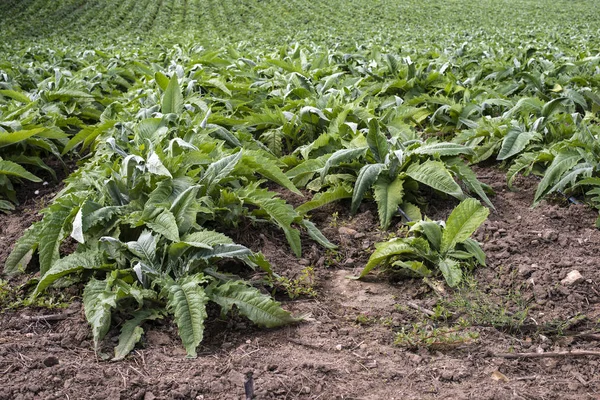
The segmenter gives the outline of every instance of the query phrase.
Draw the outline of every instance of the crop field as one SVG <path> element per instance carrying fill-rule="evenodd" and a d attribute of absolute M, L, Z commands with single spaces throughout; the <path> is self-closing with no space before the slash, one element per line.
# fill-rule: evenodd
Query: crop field
<path fill-rule="evenodd" d="M 0 0 L 0 399 L 596 399 L 600 398 L 600 11 L 597 0 L 480 0 L 329 0 L 302 1 L 246 0 Z"/>

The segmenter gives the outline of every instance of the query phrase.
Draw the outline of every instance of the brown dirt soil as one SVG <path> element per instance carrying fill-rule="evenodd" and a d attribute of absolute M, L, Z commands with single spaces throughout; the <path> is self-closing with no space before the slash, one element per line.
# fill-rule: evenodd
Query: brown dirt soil
<path fill-rule="evenodd" d="M 428 285 L 419 280 L 391 281 L 377 274 L 364 281 L 348 280 L 346 276 L 358 273 L 374 243 L 388 236 L 377 229 L 376 211 L 366 205 L 355 218 L 349 218 L 346 205 L 333 206 L 315 213 L 314 220 L 330 239 L 341 245 L 338 252 L 325 252 L 305 240 L 304 258 L 295 260 L 278 232 L 240 232 L 236 239 L 266 254 L 279 274 L 294 279 L 307 265 L 314 265 L 317 297 L 284 301 L 284 307 L 307 318 L 304 323 L 275 330 L 258 329 L 237 317 L 227 322 L 211 316 L 197 359 L 187 359 L 171 320 L 146 324 L 144 342 L 123 362 L 103 361 L 94 354 L 80 303 L 76 302 L 67 310 L 25 309 L 0 313 L 0 399 L 244 399 L 245 373 L 253 371 L 256 399 L 600 399 L 600 357 L 572 357 L 507 359 L 493 353 L 520 352 L 533 353 L 598 349 L 598 336 L 581 334 L 596 329 L 600 314 L 598 255 L 600 248 L 600 232 L 593 227 L 596 213 L 583 206 L 561 207 L 545 203 L 534 209 L 530 208 L 536 182 L 534 178 L 520 179 L 518 193 L 506 190 L 503 173 L 491 168 L 478 169 L 479 177 L 496 188 L 495 211 L 476 235 L 488 253 L 488 267 L 476 270 L 465 286 L 457 290 L 434 291 L 435 281 Z M 473 337 L 453 340 L 435 339 L 427 345 L 415 343 L 424 336 L 410 335 L 406 346 L 393 345 L 396 332 L 410 332 L 415 327 L 422 327 L 428 339 L 445 327 L 458 333 L 471 332 Z M 579 270 L 584 280 L 570 286 L 560 282 L 571 270 Z M 433 320 L 407 304 L 412 304 L 444 314 L 444 318 Z M 57 321 L 33 320 L 27 316 L 62 313 L 67 317 Z M 434 218 L 445 218 L 452 207 L 437 206 L 431 213 Z M 107 353 L 115 343 L 118 329 L 113 329 L 104 342 Z M 18 232 L 2 239 L 10 247 Z M 32 220 L 22 216 L 21 230 Z M 0 217 L 3 228 L 7 217 Z"/>

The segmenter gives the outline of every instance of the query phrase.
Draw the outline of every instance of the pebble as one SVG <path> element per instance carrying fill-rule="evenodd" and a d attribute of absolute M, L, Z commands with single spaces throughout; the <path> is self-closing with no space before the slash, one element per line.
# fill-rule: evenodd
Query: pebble
<path fill-rule="evenodd" d="M 561 282 L 563 285 L 568 286 L 578 283 L 584 279 L 580 272 L 577 270 L 571 270 L 567 275 Z"/>
<path fill-rule="evenodd" d="M 338 229 L 338 233 L 342 235 L 351 236 L 355 237 L 358 232 L 356 230 L 346 227 L 341 227 Z"/>
<path fill-rule="evenodd" d="M 341 346 L 343 345 L 339 344 L 335 346 L 335 348 L 337 351 L 341 351 L 343 347 Z"/>

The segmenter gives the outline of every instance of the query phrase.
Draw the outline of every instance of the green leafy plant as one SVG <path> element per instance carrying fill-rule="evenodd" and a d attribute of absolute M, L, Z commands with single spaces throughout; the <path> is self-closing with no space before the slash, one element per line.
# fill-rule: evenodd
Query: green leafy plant
<path fill-rule="evenodd" d="M 313 198 L 296 209 L 301 213 L 307 213 L 313 209 L 344 198 L 351 198 L 351 213 L 356 213 L 362 201 L 370 191 L 378 206 L 379 217 L 382 228 L 387 229 L 400 208 L 403 213 L 418 218 L 419 212 L 414 203 L 419 201 L 418 192 L 421 185 L 431 188 L 435 191 L 461 200 L 466 197 L 461 187 L 455 180 L 457 178 L 472 192 L 481 197 L 489 206 L 493 207 L 486 194 L 489 188 L 477 180 L 475 175 L 458 156 L 474 154 L 472 149 L 457 144 L 442 142 L 413 140 L 402 142 L 400 137 L 387 138 L 380 128 L 378 120 L 371 119 L 366 137 L 358 136 L 355 141 L 366 140 L 366 146 L 343 149 L 315 160 L 310 159 L 287 172 L 287 175 L 295 181 L 308 178 L 315 173 L 320 177 L 309 182 L 306 187 L 316 190 L 327 187 L 327 190 L 316 194 Z M 342 173 L 332 174 L 334 168 L 340 169 Z"/>
<path fill-rule="evenodd" d="M 376 248 L 358 278 L 363 278 L 376 267 L 383 265 L 387 270 L 408 272 L 413 275 L 428 277 L 440 271 L 449 286 L 455 287 L 462 281 L 464 265 L 475 263 L 485 266 L 485 254 L 477 242 L 470 237 L 486 219 L 489 213 L 488 209 L 484 207 L 475 199 L 465 199 L 451 213 L 444 226 L 435 221 L 425 220 L 414 222 L 409 232 L 411 236 L 404 238 L 396 238 L 389 241 L 376 244 Z"/>

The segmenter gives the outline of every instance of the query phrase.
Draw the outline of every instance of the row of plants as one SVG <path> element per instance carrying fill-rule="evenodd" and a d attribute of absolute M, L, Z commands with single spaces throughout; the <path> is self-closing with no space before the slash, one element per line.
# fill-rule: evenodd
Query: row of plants
<path fill-rule="evenodd" d="M 249 222 L 258 227 L 268 224 L 282 231 L 293 254 L 302 255 L 301 234 L 327 248 L 336 248 L 310 220 L 313 211 L 332 202 L 344 202 L 354 215 L 366 199 L 375 201 L 382 230 L 403 222 L 411 227 L 401 237 L 378 244 L 359 279 L 377 267 L 424 278 L 439 273 L 451 287 L 460 284 L 464 271 L 486 261 L 483 251 L 470 237 L 489 213 L 474 197 L 493 210 L 490 187 L 480 182 L 469 165 L 496 159 L 506 168 L 509 187 L 520 173 L 541 176 L 533 205 L 556 193 L 574 195 L 600 209 L 598 158 L 600 62 L 597 37 L 563 26 L 566 39 L 555 38 L 552 26 L 534 34 L 505 35 L 515 28 L 493 18 L 508 17 L 510 10 L 490 17 L 488 1 L 466 22 L 457 19 L 456 4 L 397 4 L 406 27 L 399 33 L 395 14 L 381 6 L 358 22 L 356 17 L 368 2 L 304 3 L 211 1 L 204 7 L 196 1 L 175 1 L 162 8 L 151 2 L 94 2 L 34 0 L 37 10 L 8 1 L 0 10 L 23 24 L 0 25 L 0 49 L 7 57 L 0 61 L 0 212 L 13 210 L 19 182 L 40 180 L 40 173 L 56 174 L 49 162 L 71 154 L 81 159 L 80 168 L 69 177 L 41 220 L 28 229 L 6 261 L 4 272 L 11 275 L 39 265 L 40 276 L 32 298 L 53 285 L 84 282 L 84 307 L 97 349 L 110 327 L 114 312 L 126 316 L 114 358 L 123 358 L 141 338 L 143 322 L 172 314 L 189 357 L 202 340 L 209 299 L 226 314 L 234 307 L 258 325 L 273 327 L 298 320 L 252 283 L 233 273 L 232 264 L 259 271 L 272 281 L 273 270 L 263 255 L 232 241 L 227 233 Z M 433 196 L 461 201 L 443 224 L 424 217 Z M 430 16 L 442 6 L 450 22 L 470 27 L 470 34 L 457 33 Z M 307 199 L 295 209 L 272 190 L 274 186 Z M 581 12 L 573 19 L 588 24 L 596 20 L 584 3 L 569 6 Z M 291 31 L 307 42 L 276 46 Z M 24 27 L 51 11 L 51 16 L 33 33 Z M 525 27 L 532 7 L 511 21 Z M 72 254 L 60 252 L 68 242 L 77 243 Z M 123 33 L 133 28 L 147 40 Z M 318 16 L 305 30 L 306 15 Z M 47 36 L 35 46 L 31 37 L 37 35 Z M 70 33 L 72 26 L 78 22 L 84 29 Z M 353 32 L 344 42 L 337 35 Z M 230 30 L 232 20 L 241 28 Z"/>

